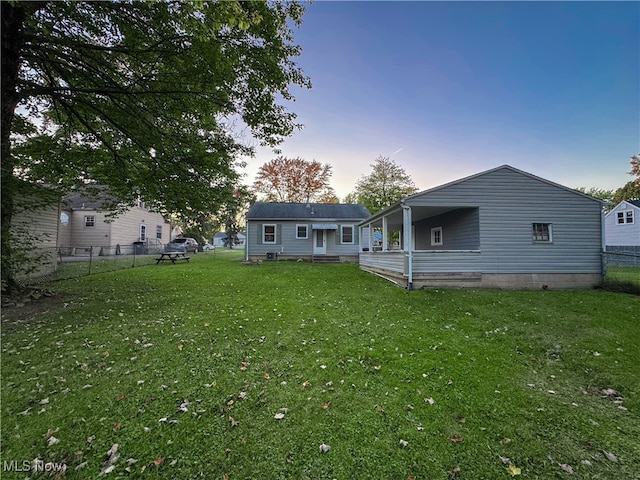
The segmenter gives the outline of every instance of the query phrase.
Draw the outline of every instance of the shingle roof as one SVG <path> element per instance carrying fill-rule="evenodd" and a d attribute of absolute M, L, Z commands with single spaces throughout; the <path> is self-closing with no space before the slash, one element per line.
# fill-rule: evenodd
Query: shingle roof
<path fill-rule="evenodd" d="M 640 200 L 628 200 L 627 199 L 628 203 L 634 204 L 632 205 L 639 207 L 640 209 Z"/>
<path fill-rule="evenodd" d="M 341 219 L 360 220 L 368 218 L 371 215 L 364 205 L 358 204 L 308 203 L 280 203 L 256 202 L 249 210 L 247 214 L 247 219 L 251 220 L 262 219 L 308 219 L 312 220 L 323 219 Z"/>

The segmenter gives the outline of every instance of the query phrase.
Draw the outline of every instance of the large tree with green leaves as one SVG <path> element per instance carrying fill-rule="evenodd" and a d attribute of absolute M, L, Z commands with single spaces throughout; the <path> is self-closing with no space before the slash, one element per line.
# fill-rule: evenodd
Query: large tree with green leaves
<path fill-rule="evenodd" d="M 297 1 L 220 1 L 216 2 L 148 1 L 103 1 L 97 2 L 47 1 L 20 2 L 2 2 L 1 154 L 2 194 L 1 228 L 3 289 L 11 285 L 11 243 L 9 234 L 19 180 L 47 185 L 63 193 L 72 187 L 92 183 L 106 185 L 112 195 L 125 204 L 141 197 L 158 211 L 192 217 L 215 211 L 234 195 L 239 155 L 252 153 L 235 126 L 247 127 L 252 137 L 266 145 L 274 146 L 296 129 L 295 117 L 282 103 L 292 99 L 291 86 L 311 87 L 309 81 L 293 61 L 301 49 L 293 43 L 293 27 L 300 24 L 304 9 Z"/>
<path fill-rule="evenodd" d="M 371 213 L 373 214 L 391 205 L 405 196 L 415 193 L 417 189 L 412 179 L 404 170 L 404 169 L 388 157 L 380 156 L 371 164 L 372 172 L 368 175 L 361 177 L 357 183 L 354 192 L 348 195 L 347 200 L 348 202 L 364 204 Z"/>

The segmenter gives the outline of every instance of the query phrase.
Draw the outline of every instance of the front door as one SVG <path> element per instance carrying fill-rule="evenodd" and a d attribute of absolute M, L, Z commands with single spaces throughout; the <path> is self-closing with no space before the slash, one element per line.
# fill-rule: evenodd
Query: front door
<path fill-rule="evenodd" d="M 314 242 L 314 255 L 326 255 L 326 230 L 314 230 L 314 236 L 313 234 Z"/>

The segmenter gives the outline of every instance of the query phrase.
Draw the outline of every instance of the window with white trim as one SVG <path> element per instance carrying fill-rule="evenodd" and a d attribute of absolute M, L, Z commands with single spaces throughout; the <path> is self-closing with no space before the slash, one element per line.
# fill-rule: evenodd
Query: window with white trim
<path fill-rule="evenodd" d="M 276 224 L 264 224 L 262 232 L 262 239 L 264 244 L 276 244 Z"/>
<path fill-rule="evenodd" d="M 632 224 L 634 223 L 633 210 L 626 210 L 628 211 L 623 211 L 617 212 L 617 224 Z"/>
<path fill-rule="evenodd" d="M 549 223 L 532 223 L 532 238 L 534 242 L 541 243 L 548 243 L 552 242 L 552 225 Z"/>
<path fill-rule="evenodd" d="M 300 224 L 296 225 L 296 239 L 308 239 L 308 225 L 303 224 Z"/>
<path fill-rule="evenodd" d="M 139 228 L 140 237 L 140 241 L 146 241 L 147 239 L 147 228 L 145 224 L 140 224 L 140 230 Z"/>
<path fill-rule="evenodd" d="M 93 215 L 88 215 L 84 217 L 85 228 L 86 227 L 94 227 L 95 225 L 95 216 Z"/>
<path fill-rule="evenodd" d="M 156 228 L 156 239 L 162 239 L 162 225 L 157 225 Z"/>
<path fill-rule="evenodd" d="M 354 242 L 354 227 L 350 225 L 349 226 L 345 225 L 341 225 L 341 243 L 344 244 L 353 244 Z"/>
<path fill-rule="evenodd" d="M 442 246 L 443 242 L 442 227 L 435 227 L 430 229 L 431 237 L 431 246 Z"/>

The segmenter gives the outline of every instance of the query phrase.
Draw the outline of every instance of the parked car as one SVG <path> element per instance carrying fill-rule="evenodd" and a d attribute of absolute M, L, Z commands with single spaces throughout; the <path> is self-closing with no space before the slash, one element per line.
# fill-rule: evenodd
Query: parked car
<path fill-rule="evenodd" d="M 204 244 L 202 248 L 205 251 L 210 250 L 214 250 L 215 248 L 216 247 L 208 242 Z"/>
<path fill-rule="evenodd" d="M 199 249 L 199 244 L 195 239 L 191 238 L 177 238 L 165 245 L 165 252 L 177 252 L 194 253 L 198 253 Z"/>

